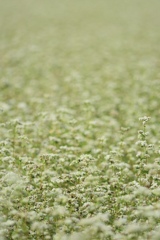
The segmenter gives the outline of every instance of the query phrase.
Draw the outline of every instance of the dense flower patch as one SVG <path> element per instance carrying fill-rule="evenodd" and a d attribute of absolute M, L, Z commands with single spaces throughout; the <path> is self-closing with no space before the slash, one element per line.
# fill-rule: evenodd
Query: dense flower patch
<path fill-rule="evenodd" d="M 0 77 L 0 240 L 38 240 L 42 239 L 51 240 L 142 240 L 149 239 L 160 240 L 160 141 L 159 120 L 160 112 L 159 103 L 160 99 L 159 48 L 159 1 L 125 1 L 120 3 L 116 1 L 68 1 L 64 2 L 56 1 L 30 1 L 23 2 L 16 0 L 12 2 L 8 0 L 0 3 L 1 34 L 0 41 L 1 66 Z"/>

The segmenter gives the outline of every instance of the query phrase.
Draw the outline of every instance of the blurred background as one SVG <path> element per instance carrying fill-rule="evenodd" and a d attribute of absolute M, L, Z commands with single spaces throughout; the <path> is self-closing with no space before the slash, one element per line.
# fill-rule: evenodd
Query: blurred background
<path fill-rule="evenodd" d="M 89 99 L 100 114 L 105 112 L 122 122 L 136 114 L 139 116 L 149 113 L 159 114 L 158 105 L 160 87 L 157 81 L 160 76 L 159 70 L 160 64 L 159 59 L 160 47 L 159 49 L 160 36 L 159 27 L 160 19 L 159 10 L 160 4 L 159 0 L 146 1 L 142 0 L 120 1 L 98 0 L 69 0 L 63 1 L 53 0 L 31 0 L 25 1 L 15 0 L 11 1 L 7 0 L 0 0 L 0 64 L 1 68 L 0 75 L 0 86 L 3 91 L 0 96 L 2 101 L 7 101 L 9 105 L 16 104 L 17 102 L 32 101 L 32 97 L 38 97 L 44 104 L 44 109 L 52 109 L 45 96 L 52 97 L 53 108 L 59 106 L 65 106 L 73 108 L 78 112 L 82 102 Z M 43 110 L 43 103 L 40 108 Z"/>

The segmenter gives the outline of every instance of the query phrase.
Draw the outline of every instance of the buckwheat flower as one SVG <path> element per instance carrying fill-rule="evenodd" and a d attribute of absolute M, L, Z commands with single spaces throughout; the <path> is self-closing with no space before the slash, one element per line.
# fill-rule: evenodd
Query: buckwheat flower
<path fill-rule="evenodd" d="M 5 164 L 5 161 L 7 163 L 11 163 L 15 162 L 15 159 L 14 158 L 10 156 L 5 156 L 7 157 L 3 157 L 2 160 Z"/>
<path fill-rule="evenodd" d="M 119 226 L 123 226 L 123 225 L 127 224 L 127 218 L 123 217 L 120 218 L 114 221 L 114 224 L 119 227 Z"/>
<path fill-rule="evenodd" d="M 8 155 L 6 156 L 12 155 L 12 151 L 9 149 L 5 147 L 4 147 L 0 149 L 0 154 L 4 155 L 4 156 Z"/>
<path fill-rule="evenodd" d="M 31 222 L 35 221 L 38 217 L 38 216 L 36 211 L 31 211 L 27 213 L 28 217 L 28 218 Z"/>
<path fill-rule="evenodd" d="M 105 236 L 112 236 L 113 235 L 112 228 L 112 227 L 105 224 L 101 222 L 97 222 L 95 223 L 91 226 L 91 230 L 94 232 L 99 232 L 99 231 L 105 234 Z"/>
<path fill-rule="evenodd" d="M 84 234 L 82 233 L 74 232 L 69 236 L 68 236 L 67 240 L 81 240 L 84 239 L 82 240 L 87 240 Z"/>
<path fill-rule="evenodd" d="M 130 223 L 127 225 L 126 226 L 125 231 L 124 229 L 125 234 L 136 233 L 136 234 L 144 231 L 145 227 L 145 226 L 139 223 Z"/>
<path fill-rule="evenodd" d="M 133 200 L 135 196 L 133 195 L 135 194 L 126 194 L 128 195 L 121 196 L 117 198 L 118 202 L 124 201 L 125 202 L 129 202 Z"/>
<path fill-rule="evenodd" d="M 15 183 L 18 183 L 20 179 L 20 178 L 16 173 L 12 172 L 9 172 L 1 179 L 11 185 Z"/>
<path fill-rule="evenodd" d="M 12 220 L 8 220 L 2 224 L 4 225 L 2 226 L 6 227 L 13 226 L 15 223 L 16 222 Z"/>
<path fill-rule="evenodd" d="M 0 112 L 6 112 L 10 110 L 11 106 L 8 104 L 4 102 L 0 102 Z"/>
<path fill-rule="evenodd" d="M 25 110 L 27 108 L 27 104 L 25 102 L 21 102 L 16 106 L 20 109 Z"/>
<path fill-rule="evenodd" d="M 136 155 L 137 158 L 141 157 L 142 153 L 143 152 L 138 151 Z"/>
<path fill-rule="evenodd" d="M 60 231 L 53 235 L 53 239 L 56 240 L 70 240 L 71 235 L 65 234 L 66 233 L 62 231 L 64 230 L 60 230 Z"/>
<path fill-rule="evenodd" d="M 157 196 L 160 196 L 160 187 L 157 188 L 152 190 L 152 193 Z"/>
<path fill-rule="evenodd" d="M 110 156 L 109 154 L 105 156 L 105 158 L 107 161 L 111 159 L 111 154 Z"/>
<path fill-rule="evenodd" d="M 137 190 L 134 191 L 134 195 L 137 196 L 139 195 L 140 197 L 140 195 L 149 196 L 152 194 L 151 190 L 145 187 L 139 186 Z"/>
<path fill-rule="evenodd" d="M 137 140 L 136 145 L 141 145 L 139 146 L 143 147 L 147 146 L 147 142 L 145 141 L 138 141 Z"/>
<path fill-rule="evenodd" d="M 99 221 L 106 222 L 108 222 L 109 218 L 109 214 L 107 213 L 101 214 L 103 213 L 98 213 L 98 214 L 92 217 L 80 220 L 79 224 L 82 225 L 89 225 Z"/>
<path fill-rule="evenodd" d="M 115 233 L 113 236 L 113 240 L 123 240 L 124 239 L 124 235 L 119 233 Z"/>
<path fill-rule="evenodd" d="M 155 176 L 159 171 L 159 166 L 157 169 L 155 168 L 149 170 L 149 174 L 153 176 Z"/>
<path fill-rule="evenodd" d="M 145 116 L 138 119 L 141 121 L 142 121 L 143 125 L 145 125 L 148 120 L 149 122 L 150 118 L 150 117 Z"/>
<path fill-rule="evenodd" d="M 43 233 L 44 230 L 48 228 L 48 226 L 46 222 L 42 222 L 36 221 L 32 223 L 31 228 L 32 230 L 37 231 Z"/>

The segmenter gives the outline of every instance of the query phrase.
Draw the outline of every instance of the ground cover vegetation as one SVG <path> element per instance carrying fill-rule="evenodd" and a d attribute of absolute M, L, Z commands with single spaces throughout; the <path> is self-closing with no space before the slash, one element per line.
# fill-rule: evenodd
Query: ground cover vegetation
<path fill-rule="evenodd" d="M 160 53 L 159 10 L 160 4 L 158 0 L 147 1 L 141 0 L 128 1 L 78 0 L 55 1 L 47 0 L 30 0 L 26 1 L 14 0 L 0 0 L 0 7 L 0 156 L 0 240 L 38 240 L 42 239 L 65 240 L 160 240 L 160 128 L 159 124 L 160 110 L 159 106 L 160 100 Z"/>

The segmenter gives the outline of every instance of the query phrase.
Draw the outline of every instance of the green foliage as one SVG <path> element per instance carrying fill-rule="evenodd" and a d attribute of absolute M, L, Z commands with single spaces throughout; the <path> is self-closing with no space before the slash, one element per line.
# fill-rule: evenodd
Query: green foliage
<path fill-rule="evenodd" d="M 0 75 L 0 240 L 82 240 L 160 240 L 160 176 L 159 105 L 160 100 L 159 67 L 159 10 L 160 4 L 158 0 L 148 1 L 128 0 L 120 1 L 73 0 L 61 1 L 56 0 L 36 1 L 5 0 L 0 2 L 0 64 L 1 68 Z"/>

